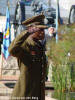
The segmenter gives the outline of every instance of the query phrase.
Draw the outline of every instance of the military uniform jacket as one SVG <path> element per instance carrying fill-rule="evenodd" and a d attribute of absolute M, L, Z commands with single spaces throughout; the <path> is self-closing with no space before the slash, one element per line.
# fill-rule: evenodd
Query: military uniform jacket
<path fill-rule="evenodd" d="M 9 100 L 45 100 L 45 96 L 44 87 L 46 85 L 44 85 L 46 65 L 46 59 L 44 50 L 44 46 L 42 46 L 38 40 L 32 39 L 28 33 L 26 32 L 28 31 L 25 31 L 23 32 L 15 38 L 11 44 L 10 43 L 9 49 L 8 49 L 11 55 L 17 58 L 18 62 L 18 64 L 20 71 L 20 75 L 18 80 L 15 86 L 11 95 L 11 99 Z"/>

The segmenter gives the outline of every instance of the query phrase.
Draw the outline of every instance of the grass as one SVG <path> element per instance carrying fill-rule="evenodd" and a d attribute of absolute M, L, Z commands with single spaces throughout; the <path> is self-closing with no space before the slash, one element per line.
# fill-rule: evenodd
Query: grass
<path fill-rule="evenodd" d="M 50 41 L 48 41 L 46 46 L 48 46 L 46 47 L 51 49 L 49 51 L 48 49 L 47 55 L 49 60 L 53 62 L 53 67 L 52 65 L 53 72 L 52 77 L 53 75 L 53 82 L 55 90 L 64 92 L 65 91 L 75 91 L 75 73 L 74 75 L 75 71 L 75 62 L 74 64 L 75 60 L 75 41 L 74 43 L 75 39 L 75 25 L 61 25 L 63 26 L 59 26 L 58 33 L 59 39 L 57 44 L 54 38 Z M 73 71 L 72 69 L 73 66 Z"/>

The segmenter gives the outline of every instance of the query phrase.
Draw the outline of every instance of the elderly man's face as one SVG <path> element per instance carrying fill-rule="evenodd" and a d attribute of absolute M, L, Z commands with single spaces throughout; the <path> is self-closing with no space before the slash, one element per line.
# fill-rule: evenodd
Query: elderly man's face
<path fill-rule="evenodd" d="M 31 33 L 31 37 L 39 40 L 43 40 L 45 36 L 44 29 L 36 27 L 30 27 L 29 30 L 32 34 Z"/>
<path fill-rule="evenodd" d="M 34 33 L 36 39 L 41 40 L 43 40 L 45 36 L 44 29 L 40 29 L 40 30 Z"/>

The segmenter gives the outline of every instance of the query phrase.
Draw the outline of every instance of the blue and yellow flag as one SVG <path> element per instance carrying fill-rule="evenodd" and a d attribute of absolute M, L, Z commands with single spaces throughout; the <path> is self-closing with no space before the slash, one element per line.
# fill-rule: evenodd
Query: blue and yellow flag
<path fill-rule="evenodd" d="M 10 19 L 9 10 L 7 6 L 6 13 L 6 22 L 5 31 L 3 35 L 3 42 L 2 53 L 5 59 L 7 59 L 9 56 L 8 48 L 10 44 Z"/>

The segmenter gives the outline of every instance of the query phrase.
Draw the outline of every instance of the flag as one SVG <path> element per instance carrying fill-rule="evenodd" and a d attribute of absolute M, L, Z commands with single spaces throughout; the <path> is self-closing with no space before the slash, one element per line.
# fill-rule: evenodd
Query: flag
<path fill-rule="evenodd" d="M 2 53 L 4 58 L 7 59 L 9 56 L 8 48 L 10 44 L 10 19 L 9 10 L 7 6 L 6 13 L 6 23 L 5 30 L 3 36 L 3 42 Z"/>

